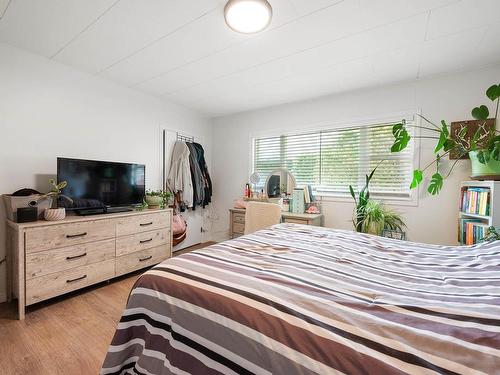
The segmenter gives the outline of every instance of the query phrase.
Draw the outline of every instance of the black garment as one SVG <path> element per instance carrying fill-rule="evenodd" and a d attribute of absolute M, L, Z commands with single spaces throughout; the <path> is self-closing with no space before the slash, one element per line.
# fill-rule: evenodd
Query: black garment
<path fill-rule="evenodd" d="M 191 175 L 192 182 L 193 188 L 193 210 L 198 206 L 202 205 L 204 201 L 204 195 L 205 187 L 204 178 L 199 165 L 198 159 L 198 152 L 196 148 L 193 143 L 186 142 L 187 147 L 189 148 L 190 154 L 189 158 Z"/>
<path fill-rule="evenodd" d="M 204 180 L 204 186 L 205 184 L 204 193 L 204 199 L 202 204 L 203 208 L 208 205 L 211 201 L 212 193 L 212 182 L 208 170 L 204 155 L 204 150 L 201 144 L 197 143 L 193 143 L 193 144 L 197 151 L 198 161 Z"/>

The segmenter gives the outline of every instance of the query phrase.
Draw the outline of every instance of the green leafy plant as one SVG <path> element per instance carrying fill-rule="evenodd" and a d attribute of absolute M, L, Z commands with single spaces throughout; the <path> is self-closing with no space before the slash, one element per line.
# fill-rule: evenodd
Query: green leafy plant
<path fill-rule="evenodd" d="M 349 190 L 351 195 L 354 200 L 355 204 L 355 208 L 353 216 L 353 224 L 357 232 L 362 232 L 364 217 L 365 219 L 365 209 L 370 197 L 369 184 L 376 170 L 380 164 L 380 162 L 371 172 L 371 173 L 365 176 L 365 185 L 358 194 L 356 198 L 356 194 L 352 185 L 349 185 Z"/>
<path fill-rule="evenodd" d="M 369 174 L 365 176 L 365 184 L 359 193 L 357 195 L 351 184 L 349 188 L 350 193 L 355 203 L 355 207 L 353 215 L 353 224 L 356 232 L 369 233 L 380 235 L 383 229 L 388 229 L 402 231 L 406 226 L 400 215 L 387 208 L 381 203 L 370 198 L 369 184 L 373 177 L 378 167 L 383 161 L 383 159 Z"/>
<path fill-rule="evenodd" d="M 69 197 L 63 194 L 62 193 L 62 189 L 63 189 L 67 186 L 67 182 L 65 181 L 64 181 L 57 183 L 54 179 L 50 179 L 49 182 L 52 186 L 52 190 L 45 194 L 41 196 L 38 200 L 39 201 L 46 199 L 52 199 L 51 206 L 51 208 L 58 208 L 59 197 L 60 198 L 62 198 L 66 200 L 71 203 L 73 203 L 73 200 Z"/>
<path fill-rule="evenodd" d="M 360 224 L 361 232 L 380 235 L 384 229 L 394 230 L 402 232 L 406 226 L 400 215 L 384 206 L 382 202 L 369 199 L 363 210 L 363 219 Z"/>
<path fill-rule="evenodd" d="M 499 234 L 494 226 L 490 226 L 487 230 L 486 236 L 481 239 L 481 242 L 487 242 L 500 240 L 500 234 Z"/>
<path fill-rule="evenodd" d="M 433 139 L 437 141 L 434 150 L 435 158 L 422 169 L 414 170 L 410 188 L 414 189 L 422 183 L 425 172 L 434 165 L 435 169 L 427 189 L 430 194 L 434 195 L 439 194 L 447 177 L 451 174 L 459 159 L 453 163 L 447 172 L 443 172 L 441 166 L 441 159 L 452 152 L 461 157 L 473 151 L 477 151 L 477 157 L 480 163 L 485 164 L 492 159 L 500 162 L 500 137 L 496 128 L 496 123 L 499 111 L 500 93 L 500 84 L 488 88 L 486 95 L 496 106 L 492 127 L 487 126 L 487 121 L 490 115 L 489 108 L 485 105 L 476 106 L 471 112 L 473 118 L 480 121 L 478 129 L 471 137 L 467 136 L 468 130 L 466 125 L 462 125 L 455 136 L 451 135 L 449 126 L 443 119 L 439 125 L 422 116 L 418 115 L 426 124 L 422 125 L 409 126 L 404 119 L 401 123 L 393 125 L 392 132 L 395 140 L 391 148 L 391 152 L 400 152 L 407 147 L 411 139 L 409 128 L 413 127 L 421 130 L 422 134 L 413 137 L 419 139 Z"/>
<path fill-rule="evenodd" d="M 172 192 L 161 190 L 146 190 L 146 196 L 158 197 L 162 198 L 162 203 L 161 207 L 163 208 L 167 206 L 168 206 L 169 201 L 173 196 Z"/>

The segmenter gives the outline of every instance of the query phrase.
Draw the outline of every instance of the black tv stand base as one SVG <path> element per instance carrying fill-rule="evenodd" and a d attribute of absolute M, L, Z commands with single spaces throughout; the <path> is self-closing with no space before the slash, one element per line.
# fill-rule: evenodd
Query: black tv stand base
<path fill-rule="evenodd" d="M 112 207 L 108 208 L 104 207 L 99 207 L 101 208 L 95 208 L 83 209 L 75 210 L 76 214 L 82 216 L 96 215 L 103 214 L 107 214 L 124 212 L 128 212 L 133 211 L 133 209 L 129 207 Z"/>
<path fill-rule="evenodd" d="M 129 212 L 133 211 L 133 209 L 129 207 L 109 207 L 111 208 L 106 208 L 106 213 L 114 213 Z"/>

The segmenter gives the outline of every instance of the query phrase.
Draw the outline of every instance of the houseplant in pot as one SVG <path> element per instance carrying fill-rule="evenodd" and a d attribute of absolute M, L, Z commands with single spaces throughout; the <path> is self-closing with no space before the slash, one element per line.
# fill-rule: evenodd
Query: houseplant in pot
<path fill-rule="evenodd" d="M 167 191 L 161 190 L 146 190 L 145 201 L 148 206 L 148 208 L 153 209 L 163 208 L 167 207 L 172 196 L 172 193 Z"/>
<path fill-rule="evenodd" d="M 383 230 L 387 229 L 399 232 L 402 232 L 406 226 L 400 215 L 393 211 L 387 208 L 384 204 L 379 201 L 374 200 L 370 197 L 369 184 L 378 166 L 378 164 L 366 177 L 366 181 L 364 186 L 358 194 L 355 193 L 354 188 L 350 185 L 349 187 L 350 193 L 353 198 L 355 203 L 355 207 L 353 215 L 353 223 L 354 227 L 357 232 L 381 235 Z"/>
<path fill-rule="evenodd" d="M 451 174 L 461 156 L 469 155 L 472 165 L 472 178 L 485 179 L 500 176 L 500 136 L 496 128 L 496 124 L 499 110 L 500 92 L 500 84 L 489 87 L 486 92 L 486 96 L 493 102 L 495 108 L 494 117 L 490 119 L 490 112 L 486 104 L 475 107 L 471 112 L 472 117 L 478 121 L 478 127 L 472 136 L 468 136 L 468 129 L 466 125 L 461 126 L 455 136 L 452 136 L 449 125 L 443 119 L 439 125 L 420 115 L 425 124 L 412 126 L 408 125 L 404 120 L 400 123 L 394 125 L 392 130 L 395 140 L 391 148 L 391 152 L 399 152 L 406 148 L 411 138 L 409 128 L 413 127 L 421 130 L 421 134 L 413 138 L 437 140 L 434 150 L 434 159 L 422 169 L 413 170 L 413 177 L 410 188 L 416 188 L 423 180 L 424 173 L 429 170 L 433 171 L 427 191 L 434 196 L 442 190 L 444 180 Z M 452 152 L 460 157 L 445 170 L 442 165 L 442 159 Z M 488 125 L 488 120 L 492 125 Z"/>
<path fill-rule="evenodd" d="M 58 203 L 60 198 L 64 199 L 72 203 L 72 199 L 65 195 L 60 192 L 67 186 L 67 182 L 63 181 L 58 183 L 53 179 L 48 180 L 52 186 L 52 190 L 39 198 L 39 201 L 46 199 L 49 199 L 51 202 L 51 208 L 45 209 L 44 214 L 44 219 L 49 221 L 53 221 L 62 220 L 66 217 L 66 212 L 65 208 L 59 208 Z"/>

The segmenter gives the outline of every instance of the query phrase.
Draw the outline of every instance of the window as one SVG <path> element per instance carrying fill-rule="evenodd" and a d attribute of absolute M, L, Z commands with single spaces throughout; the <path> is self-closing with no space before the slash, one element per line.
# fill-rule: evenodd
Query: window
<path fill-rule="evenodd" d="M 366 126 L 344 129 L 323 130 L 314 132 L 253 139 L 253 171 L 257 172 L 263 176 L 267 176 L 273 170 L 280 167 L 288 168 L 295 177 L 299 186 L 311 184 L 318 195 L 347 195 L 349 185 L 360 188 L 365 184 L 365 176 L 383 159 L 370 184 L 370 190 L 373 194 L 390 198 L 410 198 L 410 186 L 414 160 L 414 147 L 412 141 L 403 152 L 391 153 L 390 148 L 394 140 L 392 133 L 392 123 L 372 126 Z"/>

